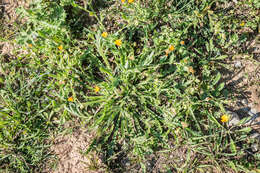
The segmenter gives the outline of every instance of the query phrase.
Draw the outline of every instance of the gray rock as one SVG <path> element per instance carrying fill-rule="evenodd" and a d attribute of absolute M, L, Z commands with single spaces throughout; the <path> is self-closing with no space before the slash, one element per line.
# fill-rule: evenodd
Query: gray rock
<path fill-rule="evenodd" d="M 253 152 L 257 152 L 259 148 L 259 147 L 257 143 L 254 144 L 253 145 L 252 143 L 251 148 Z"/>
<path fill-rule="evenodd" d="M 246 99 L 242 99 L 241 102 L 243 105 L 248 105 L 248 100 Z"/>
<path fill-rule="evenodd" d="M 126 162 L 125 165 L 127 167 L 129 167 L 131 165 L 130 162 Z"/>
<path fill-rule="evenodd" d="M 251 139 L 255 139 L 259 141 L 260 141 L 260 134 L 256 132 L 254 133 L 249 136 Z"/>
<path fill-rule="evenodd" d="M 254 109 L 252 109 L 248 111 L 248 114 L 250 118 L 245 124 L 246 125 L 254 124 L 257 123 L 257 117 L 259 117 L 260 115 L 259 115 L 254 112 L 258 112 Z"/>
<path fill-rule="evenodd" d="M 239 124 L 240 123 L 240 119 L 237 113 L 229 111 L 227 111 L 227 114 L 230 115 L 230 119 L 228 123 L 229 126 L 234 126 Z"/>
<path fill-rule="evenodd" d="M 252 107 L 250 111 L 255 114 L 259 113 L 258 112 L 256 109 L 253 108 Z"/>
<path fill-rule="evenodd" d="M 240 61 L 236 61 L 234 65 L 236 69 L 237 68 L 241 68 L 242 66 L 242 62 Z"/>

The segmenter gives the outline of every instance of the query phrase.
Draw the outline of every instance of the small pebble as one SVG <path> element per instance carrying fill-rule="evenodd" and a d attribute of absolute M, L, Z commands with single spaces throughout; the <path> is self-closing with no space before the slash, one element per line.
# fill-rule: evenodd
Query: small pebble
<path fill-rule="evenodd" d="M 130 166 L 130 162 L 128 162 L 124 165 L 127 167 L 129 167 Z"/>
<path fill-rule="evenodd" d="M 258 112 L 256 109 L 252 108 L 251 107 L 251 112 L 255 114 L 259 113 Z"/>
<path fill-rule="evenodd" d="M 247 99 L 242 99 L 241 102 L 243 105 L 248 105 L 248 103 Z"/>
<path fill-rule="evenodd" d="M 258 144 L 256 143 L 254 144 L 253 145 L 252 143 L 251 148 L 253 152 L 257 152 L 258 150 Z"/>
<path fill-rule="evenodd" d="M 241 68 L 242 66 L 242 65 L 241 61 L 237 61 L 237 63 L 236 61 L 234 65 L 235 67 L 236 68 Z"/>
<path fill-rule="evenodd" d="M 229 121 L 228 124 L 229 126 L 233 126 L 239 124 L 240 120 L 240 119 L 237 113 L 229 111 L 227 111 L 227 114 L 231 116 Z"/>
<path fill-rule="evenodd" d="M 256 133 L 251 134 L 250 137 L 252 139 L 259 139 L 260 141 L 260 134 L 256 132 Z"/>

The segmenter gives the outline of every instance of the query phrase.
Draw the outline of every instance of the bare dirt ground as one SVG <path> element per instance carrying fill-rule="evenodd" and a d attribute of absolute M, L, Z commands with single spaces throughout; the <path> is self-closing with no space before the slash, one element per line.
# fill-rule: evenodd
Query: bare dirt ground
<path fill-rule="evenodd" d="M 52 163 L 53 167 L 45 168 L 44 172 L 49 173 L 102 173 L 106 170 L 104 165 L 100 159 L 96 154 L 92 152 L 87 154 L 88 155 L 84 154 L 88 148 L 93 137 L 90 132 L 82 129 L 84 128 L 73 125 L 71 123 L 66 123 L 65 128 L 73 131 L 67 134 L 61 134 L 55 137 L 50 150 L 57 156 L 57 161 Z"/>
<path fill-rule="evenodd" d="M 225 83 L 227 89 L 232 92 L 231 95 L 234 99 L 231 104 L 232 109 L 234 110 L 243 117 L 248 116 L 242 111 L 241 113 L 241 109 L 245 108 L 249 110 L 256 115 L 257 115 L 256 119 L 252 122 L 252 127 L 260 133 L 260 125 L 258 124 L 260 121 L 260 43 L 258 39 L 260 38 L 260 34 L 258 34 L 249 41 L 246 48 L 249 54 L 240 54 L 233 56 L 232 60 L 228 60 L 227 62 L 232 68 L 224 72 L 223 71 L 223 76 Z"/>

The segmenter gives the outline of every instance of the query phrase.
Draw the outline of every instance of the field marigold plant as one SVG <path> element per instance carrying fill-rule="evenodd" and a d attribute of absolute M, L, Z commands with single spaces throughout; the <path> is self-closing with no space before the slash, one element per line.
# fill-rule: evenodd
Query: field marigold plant
<path fill-rule="evenodd" d="M 255 56 L 243 48 L 246 43 L 253 40 L 252 34 L 242 33 L 245 28 L 254 32 L 260 31 L 257 13 L 257 0 L 247 3 L 235 3 L 229 4 L 225 1 L 204 0 L 196 1 L 171 1 L 155 0 L 151 1 L 119 0 L 114 5 L 108 0 L 103 3 L 76 3 L 71 0 L 49 1 L 40 0 L 19 11 L 26 22 L 17 22 L 14 27 L 4 22 L 1 26 L 0 38 L 15 45 L 15 55 L 19 59 L 10 57 L 0 58 L 1 69 L 0 84 L 0 170 L 7 172 L 39 172 L 41 168 L 49 167 L 53 165 L 46 142 L 52 139 L 52 134 L 64 134 L 63 127 L 65 123 L 75 122 L 70 128 L 79 127 L 79 131 L 84 131 L 84 135 L 91 135 L 90 144 L 79 153 L 86 155 L 94 150 L 96 156 L 102 156 L 102 164 L 92 163 L 88 166 L 97 168 L 96 172 L 112 171 L 125 172 L 149 172 L 151 167 L 147 164 L 151 158 L 156 162 L 156 172 L 164 172 L 170 170 L 177 172 L 207 172 L 210 168 L 212 172 L 249 172 L 256 168 L 260 160 L 259 150 L 254 154 L 251 150 L 254 141 L 248 138 L 252 131 L 242 122 L 234 128 L 226 128 L 232 125 L 232 113 L 222 111 L 228 109 L 233 90 L 226 86 L 224 69 L 230 69 L 225 59 L 240 53 Z M 117 162 L 121 159 L 131 163 L 131 168 Z M 245 15 L 239 15 L 246 10 L 251 10 Z M 185 150 L 182 158 L 177 157 Z M 57 167 L 65 165 L 58 162 Z M 24 53 L 23 49 L 27 49 L 29 53 Z M 113 22 L 120 20 L 119 25 Z M 247 61 L 255 59 L 247 57 Z M 78 134 L 71 133 L 72 137 Z M 162 157 L 162 162 L 158 161 Z"/>

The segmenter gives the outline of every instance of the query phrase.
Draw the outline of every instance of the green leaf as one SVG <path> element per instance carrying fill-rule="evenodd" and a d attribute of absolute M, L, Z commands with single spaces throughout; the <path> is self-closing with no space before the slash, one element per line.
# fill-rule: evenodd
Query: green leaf
<path fill-rule="evenodd" d="M 252 129 L 251 127 L 246 127 L 237 131 L 240 132 L 244 132 L 248 133 L 253 130 Z"/>
<path fill-rule="evenodd" d="M 95 123 L 95 125 L 99 125 L 106 117 L 108 115 L 104 112 L 106 111 L 104 111 L 102 116 L 100 117 L 99 118 Z"/>
<path fill-rule="evenodd" d="M 152 63 L 153 59 L 154 52 L 155 51 L 151 52 L 151 54 L 147 57 L 146 58 L 143 62 L 142 65 L 145 66 L 150 65 Z"/>
<path fill-rule="evenodd" d="M 220 75 L 219 71 L 215 79 L 212 84 L 213 86 L 217 84 L 221 77 L 221 73 Z"/>
<path fill-rule="evenodd" d="M 220 56 L 213 59 L 217 60 L 222 60 L 227 58 L 229 56 L 225 55 Z"/>
<path fill-rule="evenodd" d="M 213 121 L 218 127 L 222 127 L 222 126 L 213 115 L 209 113 L 208 115 L 209 119 Z"/>
<path fill-rule="evenodd" d="M 101 67 L 99 68 L 101 72 L 105 73 L 112 77 L 113 76 L 110 70 L 107 69 L 103 67 Z"/>
<path fill-rule="evenodd" d="M 237 153 L 236 146 L 232 138 L 230 141 L 230 148 L 232 152 L 233 153 Z"/>
<path fill-rule="evenodd" d="M 221 91 L 224 87 L 225 85 L 226 84 L 222 83 L 219 85 L 218 86 L 216 89 L 216 91 Z"/>

